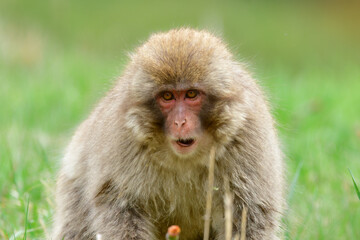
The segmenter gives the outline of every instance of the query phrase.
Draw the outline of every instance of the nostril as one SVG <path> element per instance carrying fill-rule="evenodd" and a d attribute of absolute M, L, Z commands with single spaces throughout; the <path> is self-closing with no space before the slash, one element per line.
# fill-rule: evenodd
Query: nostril
<path fill-rule="evenodd" d="M 174 122 L 176 126 L 180 126 L 180 127 L 184 125 L 186 123 L 186 119 L 185 119 L 181 121 L 179 121 L 175 120 Z"/>

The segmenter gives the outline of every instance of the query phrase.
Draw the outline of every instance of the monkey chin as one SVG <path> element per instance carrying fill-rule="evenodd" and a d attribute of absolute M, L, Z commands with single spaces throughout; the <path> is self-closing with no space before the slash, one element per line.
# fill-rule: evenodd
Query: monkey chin
<path fill-rule="evenodd" d="M 183 157 L 191 155 L 193 153 L 194 153 L 198 146 L 198 142 L 197 139 L 193 138 L 180 138 L 178 139 L 171 139 L 170 141 L 172 148 L 176 155 Z"/>

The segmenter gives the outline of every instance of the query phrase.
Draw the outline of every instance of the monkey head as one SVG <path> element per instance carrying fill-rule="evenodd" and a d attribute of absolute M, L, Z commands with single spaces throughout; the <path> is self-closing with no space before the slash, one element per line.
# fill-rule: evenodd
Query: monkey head
<path fill-rule="evenodd" d="M 180 157 L 188 157 L 201 150 L 205 152 L 209 150 L 211 143 L 215 141 L 224 145 L 231 140 L 231 136 L 237 131 L 245 116 L 242 92 L 242 87 L 239 80 L 245 73 L 227 50 L 221 40 L 204 31 L 197 31 L 189 29 L 179 29 L 165 33 L 155 34 L 131 56 L 131 61 L 124 74 L 121 89 L 127 89 L 125 96 L 130 99 L 124 101 L 131 103 L 126 110 L 127 119 L 127 125 L 136 139 L 143 144 L 151 147 L 155 150 L 167 148 Z"/>

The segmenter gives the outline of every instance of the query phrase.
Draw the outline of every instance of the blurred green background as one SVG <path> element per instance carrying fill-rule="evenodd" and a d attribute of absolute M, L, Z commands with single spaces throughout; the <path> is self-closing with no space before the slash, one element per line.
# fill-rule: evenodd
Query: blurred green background
<path fill-rule="evenodd" d="M 286 239 L 360 239 L 360 202 L 356 196 L 348 170 L 351 169 L 358 182 L 360 175 L 360 1 L 212 1 L 134 1 L 0 0 L 0 239 L 45 239 L 50 229 L 54 206 L 54 186 L 56 174 L 63 151 L 75 128 L 87 115 L 93 106 L 112 84 L 127 62 L 127 54 L 148 38 L 151 33 L 182 26 L 210 29 L 223 37 L 238 59 L 247 63 L 270 97 L 287 158 L 288 172 L 288 197 L 289 209 L 284 218 Z"/>

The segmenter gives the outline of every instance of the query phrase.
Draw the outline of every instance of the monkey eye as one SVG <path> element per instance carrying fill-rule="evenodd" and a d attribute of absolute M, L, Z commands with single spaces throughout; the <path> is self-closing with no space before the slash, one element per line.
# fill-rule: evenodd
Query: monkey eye
<path fill-rule="evenodd" d="M 194 98 L 198 95 L 198 91 L 196 90 L 189 90 L 188 92 L 187 90 L 186 97 L 189 98 Z"/>
<path fill-rule="evenodd" d="M 167 101 L 172 100 L 174 97 L 172 93 L 170 92 L 166 92 L 162 93 L 162 98 Z"/>

